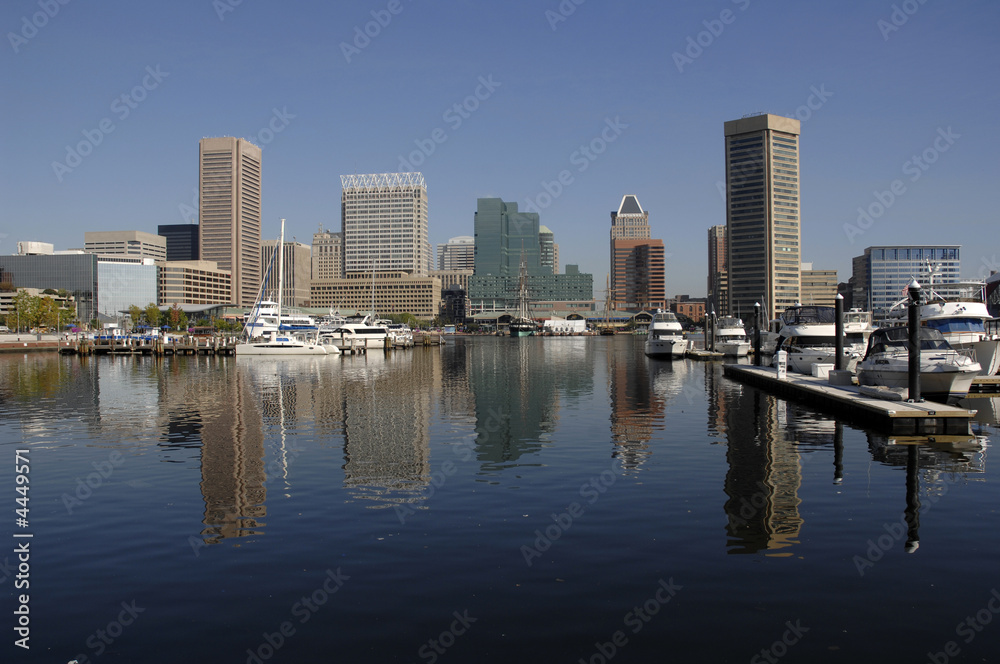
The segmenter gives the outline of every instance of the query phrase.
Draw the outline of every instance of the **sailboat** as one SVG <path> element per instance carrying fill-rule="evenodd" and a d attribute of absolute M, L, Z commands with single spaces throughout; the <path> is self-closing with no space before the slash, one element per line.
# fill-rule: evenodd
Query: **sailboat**
<path fill-rule="evenodd" d="M 280 327 L 276 330 L 272 330 L 267 340 L 256 342 L 248 340 L 235 346 L 235 352 L 237 356 L 253 355 L 260 356 L 320 355 L 326 355 L 327 351 L 323 346 L 317 343 L 303 341 L 281 331 Z M 278 261 L 278 283 L 275 320 L 280 323 L 281 317 L 283 282 L 283 265 L 284 229 L 285 219 L 282 219 L 280 237 L 277 247 Z"/>
<path fill-rule="evenodd" d="M 612 300 L 611 296 L 609 276 L 606 279 L 606 290 L 605 313 L 605 318 L 604 323 L 599 332 L 600 335 L 616 335 L 616 330 L 610 319 L 611 300 Z"/>
<path fill-rule="evenodd" d="M 537 323 L 531 318 L 528 304 L 527 277 L 526 263 L 522 252 L 519 277 L 517 312 L 508 325 L 508 329 L 511 337 L 522 337 L 534 335 L 538 328 Z"/>

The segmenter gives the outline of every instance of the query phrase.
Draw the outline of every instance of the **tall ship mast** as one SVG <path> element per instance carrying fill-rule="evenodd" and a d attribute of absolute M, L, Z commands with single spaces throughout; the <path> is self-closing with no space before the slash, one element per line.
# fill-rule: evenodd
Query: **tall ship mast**
<path fill-rule="evenodd" d="M 521 337 L 533 335 L 537 330 L 537 325 L 530 315 L 527 282 L 527 270 L 523 250 L 520 261 L 516 316 L 512 318 L 508 327 L 511 337 Z"/>

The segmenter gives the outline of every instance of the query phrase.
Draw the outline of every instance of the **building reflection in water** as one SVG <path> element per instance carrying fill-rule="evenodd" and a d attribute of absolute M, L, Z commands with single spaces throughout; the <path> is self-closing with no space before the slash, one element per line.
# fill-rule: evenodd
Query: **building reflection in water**
<path fill-rule="evenodd" d="M 799 511 L 798 491 L 801 485 L 801 465 L 794 439 L 786 434 L 778 400 L 757 390 L 745 390 L 727 380 L 718 383 L 718 398 L 724 403 L 709 411 L 723 416 L 728 443 L 727 458 L 729 467 L 723 484 L 727 499 L 724 506 L 727 517 L 728 553 L 782 552 L 779 555 L 792 555 L 787 549 L 797 543 L 802 521 Z"/>
<path fill-rule="evenodd" d="M 386 354 L 379 352 L 364 356 L 344 358 L 338 396 L 343 414 L 343 455 L 344 485 L 355 499 L 370 501 L 369 508 L 383 508 L 418 501 L 429 485 L 430 473 L 430 423 L 432 416 L 432 396 L 441 392 L 441 362 L 428 353 L 416 350 Z"/>
<path fill-rule="evenodd" d="M 455 352 L 466 352 L 465 364 L 475 405 L 476 434 L 475 451 L 483 473 L 490 474 L 509 468 L 539 464 L 529 458 L 550 443 L 557 424 L 564 399 L 573 400 L 579 395 L 591 393 L 593 388 L 593 347 L 580 337 L 551 338 L 531 337 L 520 338 L 496 337 L 458 345 Z"/>

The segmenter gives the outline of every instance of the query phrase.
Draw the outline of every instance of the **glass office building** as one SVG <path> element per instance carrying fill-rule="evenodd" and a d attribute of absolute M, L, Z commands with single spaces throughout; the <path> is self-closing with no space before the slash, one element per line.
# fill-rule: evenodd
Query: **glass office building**
<path fill-rule="evenodd" d="M 885 318 L 892 306 L 907 296 L 905 290 L 914 278 L 924 287 L 930 285 L 929 275 L 930 269 L 934 270 L 933 284 L 937 286 L 960 281 L 960 245 L 905 245 L 901 246 L 875 246 L 864 249 L 864 255 L 853 259 L 854 278 L 856 282 L 854 307 L 871 310 L 876 321 Z"/>
<path fill-rule="evenodd" d="M 76 254 L 56 254 L 0 256 L 0 281 L 12 283 L 15 288 L 64 289 L 74 297 L 77 307 L 77 318 L 82 321 L 90 321 L 97 310 L 98 294 L 98 257 L 93 254 L 80 253 Z"/>
<path fill-rule="evenodd" d="M 150 303 L 157 304 L 158 289 L 157 268 L 153 259 L 107 256 L 99 256 L 97 264 L 97 291 L 99 295 L 97 312 L 107 319 L 117 319 L 121 311 L 127 311 L 132 304 L 143 308 Z"/>

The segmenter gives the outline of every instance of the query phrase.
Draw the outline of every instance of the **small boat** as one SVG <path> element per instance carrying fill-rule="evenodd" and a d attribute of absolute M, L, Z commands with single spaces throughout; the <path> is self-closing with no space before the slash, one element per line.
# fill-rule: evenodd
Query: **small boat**
<path fill-rule="evenodd" d="M 941 332 L 932 328 L 920 327 L 919 332 L 920 354 L 920 391 L 923 398 L 946 403 L 952 403 L 965 397 L 970 389 L 973 379 L 979 374 L 981 367 L 971 356 L 971 350 L 956 350 L 947 342 Z M 876 329 L 870 335 L 866 355 L 857 365 L 858 385 L 879 386 L 894 388 L 909 388 L 909 329 L 903 326 Z"/>
<path fill-rule="evenodd" d="M 814 363 L 835 364 L 836 354 L 836 329 L 835 308 L 830 306 L 798 305 L 786 309 L 780 316 L 781 323 L 776 350 L 785 350 L 788 354 L 788 366 L 796 372 L 810 374 Z M 871 313 L 853 309 L 844 313 L 843 368 L 853 372 L 859 359 L 864 355 L 872 329 Z"/>
<path fill-rule="evenodd" d="M 265 340 L 255 340 L 251 334 L 252 324 L 245 326 L 244 333 L 250 339 L 236 345 L 234 349 L 237 356 L 245 356 L 249 355 L 260 356 L 327 355 L 327 351 L 321 344 L 311 341 L 304 340 L 279 331 L 282 319 L 281 312 L 281 304 L 283 261 L 284 251 L 276 251 L 278 258 L 278 295 L 274 312 L 276 324 L 275 328 L 269 332 L 269 338 Z M 282 218 L 278 247 L 283 247 L 284 229 L 285 220 Z M 254 308 L 259 311 L 260 300 Z M 260 291 L 263 292 L 263 283 Z"/>
<path fill-rule="evenodd" d="M 749 355 L 750 344 L 746 336 L 743 321 L 739 318 L 727 316 L 722 316 L 716 323 L 714 331 L 714 346 L 716 351 L 728 356 L 742 357 Z"/>
<path fill-rule="evenodd" d="M 683 327 L 673 312 L 664 312 L 657 310 L 653 317 L 649 327 L 644 348 L 645 355 L 655 358 L 683 358 L 690 346 L 690 341 L 684 337 Z"/>
<path fill-rule="evenodd" d="M 318 338 L 319 342 L 325 346 L 333 346 L 342 351 L 360 349 L 385 348 L 385 340 L 389 335 L 389 331 L 384 325 L 370 324 L 371 317 L 365 316 L 361 321 L 337 323 L 320 327 Z"/>

